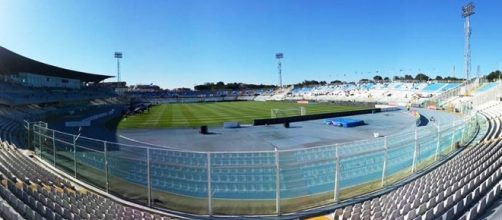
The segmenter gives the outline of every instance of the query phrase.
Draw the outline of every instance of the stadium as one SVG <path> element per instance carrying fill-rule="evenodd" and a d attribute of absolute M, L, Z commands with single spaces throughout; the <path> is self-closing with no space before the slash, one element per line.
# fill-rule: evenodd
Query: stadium
<path fill-rule="evenodd" d="M 501 84 L 477 78 L 462 82 L 433 82 L 415 83 L 403 82 L 344 84 L 309 87 L 285 87 L 272 90 L 169 93 L 133 92 L 129 96 L 121 95 L 98 83 L 109 76 L 74 71 L 48 65 L 24 57 L 0 47 L 2 74 L 2 167 L 2 213 L 8 218 L 46 219 L 107 217 L 116 218 L 123 216 L 148 219 L 175 218 L 203 218 L 207 216 L 282 216 L 286 218 L 302 218 L 322 215 L 382 218 L 387 215 L 393 218 L 418 216 L 454 218 L 482 212 L 500 194 L 500 168 L 499 153 Z"/>
<path fill-rule="evenodd" d="M 299 84 L 283 85 L 281 67 L 284 54 L 277 53 L 279 85 L 207 83 L 190 89 L 163 89 L 155 85 L 130 85 L 120 80 L 119 61 L 123 54 L 116 51 L 118 81 L 110 81 L 114 76 L 53 66 L 0 46 L 0 219 L 310 219 L 314 220 L 341 219 L 444 219 L 498 219 L 502 214 L 502 83 L 500 70 L 484 75 L 470 76 L 470 46 L 466 47 L 467 78 L 463 79 L 453 77 L 432 79 L 419 72 L 416 77 L 360 79 L 354 82 L 341 81 L 323 82 L 305 81 Z M 463 6 L 463 15 L 467 20 L 473 13 L 473 4 Z M 470 25 L 467 21 L 466 29 L 470 38 Z"/>

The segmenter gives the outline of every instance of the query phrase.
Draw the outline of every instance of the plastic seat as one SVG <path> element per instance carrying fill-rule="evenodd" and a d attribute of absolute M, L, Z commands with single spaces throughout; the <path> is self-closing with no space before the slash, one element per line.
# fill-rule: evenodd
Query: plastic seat
<path fill-rule="evenodd" d="M 434 218 L 433 209 L 430 209 L 426 211 L 424 215 L 422 215 L 422 220 L 433 220 Z"/>

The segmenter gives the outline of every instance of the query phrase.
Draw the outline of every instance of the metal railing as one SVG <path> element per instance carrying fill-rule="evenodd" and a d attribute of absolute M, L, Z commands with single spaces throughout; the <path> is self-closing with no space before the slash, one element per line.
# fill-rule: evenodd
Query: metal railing
<path fill-rule="evenodd" d="M 446 91 L 433 98 L 437 100 L 438 100 L 439 103 L 442 103 L 453 97 L 459 97 L 459 96 L 464 94 L 479 86 L 481 81 L 480 78 L 472 78 L 472 79 L 465 81 L 458 86 L 452 89 Z"/>
<path fill-rule="evenodd" d="M 135 146 L 109 142 L 70 134 L 51 129 L 43 122 L 25 123 L 25 127 L 28 131 L 31 143 L 37 155 L 57 168 L 87 183 L 100 188 L 109 193 L 143 205 L 197 214 L 210 215 L 214 214 L 265 215 L 287 213 L 335 202 L 372 191 L 400 180 L 421 169 L 441 159 L 473 138 L 479 126 L 476 114 L 461 120 L 432 126 L 418 127 L 412 132 L 399 133 L 384 137 L 347 143 L 313 147 L 305 149 L 241 152 L 209 152 L 193 151 L 147 146 Z"/>
<path fill-rule="evenodd" d="M 493 88 L 488 91 L 482 93 L 475 96 L 472 100 L 472 105 L 473 107 L 477 107 L 481 106 L 486 103 L 494 101 L 502 101 L 501 99 L 502 97 L 502 84 L 501 82 L 497 82 L 499 83 Z"/>

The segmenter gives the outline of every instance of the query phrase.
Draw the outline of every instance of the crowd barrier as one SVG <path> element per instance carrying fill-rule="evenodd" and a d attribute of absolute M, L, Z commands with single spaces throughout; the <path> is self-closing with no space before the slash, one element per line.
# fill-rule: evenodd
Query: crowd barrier
<path fill-rule="evenodd" d="M 456 147 L 465 145 L 474 137 L 479 127 L 476 114 L 461 120 L 435 126 L 418 127 L 412 132 L 404 132 L 384 137 L 348 143 L 313 147 L 306 149 L 242 152 L 207 152 L 155 147 L 125 145 L 70 134 L 48 128 L 45 122 L 25 122 L 30 143 L 39 157 L 61 170 L 80 180 L 93 185 L 109 193 L 131 201 L 151 207 L 204 215 L 274 215 L 288 213 L 328 204 L 370 192 L 394 183 L 442 159 L 446 155 L 454 152 Z"/>
<path fill-rule="evenodd" d="M 369 109 L 349 111 L 338 112 L 332 113 L 312 114 L 299 116 L 295 116 L 276 118 L 259 119 L 255 119 L 253 123 L 254 126 L 263 125 L 276 124 L 280 124 L 286 122 L 295 122 L 311 120 L 323 119 L 328 118 L 348 116 L 364 114 L 378 113 L 382 110 L 378 108 L 372 108 L 374 109 Z"/>

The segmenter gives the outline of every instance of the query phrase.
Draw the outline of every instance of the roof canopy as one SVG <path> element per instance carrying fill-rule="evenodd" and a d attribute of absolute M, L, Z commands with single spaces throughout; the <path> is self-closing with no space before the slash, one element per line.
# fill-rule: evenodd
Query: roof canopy
<path fill-rule="evenodd" d="M 0 46 L 0 74 L 8 74 L 24 72 L 49 76 L 65 78 L 74 79 L 78 79 L 85 82 L 99 82 L 114 76 L 112 76 L 93 74 L 70 70 L 50 65 L 30 59 L 15 53 Z"/>

